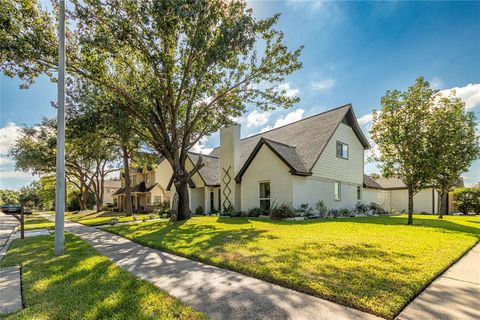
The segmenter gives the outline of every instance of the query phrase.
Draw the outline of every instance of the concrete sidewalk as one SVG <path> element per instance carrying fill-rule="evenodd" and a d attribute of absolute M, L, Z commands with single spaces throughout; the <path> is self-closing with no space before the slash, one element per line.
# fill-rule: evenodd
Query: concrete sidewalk
<path fill-rule="evenodd" d="M 67 231 L 73 233 L 89 243 L 102 254 L 106 256 L 116 264 L 140 278 L 147 280 L 196 309 L 203 312 L 211 319 L 381 319 L 372 315 L 328 301 L 237 273 L 201 263 L 146 247 L 142 246 L 122 237 L 97 229 L 72 222 L 66 220 L 65 225 Z"/>
<path fill-rule="evenodd" d="M 4 214 L 5 213 L 0 212 L 0 250 L 5 245 L 8 239 L 15 227 L 19 225 L 19 222 L 13 216 Z"/>
<path fill-rule="evenodd" d="M 5 314 L 13 312 L 22 309 L 21 287 L 20 272 L 20 268 L 17 266 L 12 267 L 0 268 L 0 314 Z"/>
<path fill-rule="evenodd" d="M 479 243 L 444 273 L 434 281 L 415 299 L 401 312 L 397 319 L 405 320 L 428 319 L 439 319 L 443 320 L 452 319 L 460 319 L 464 320 L 473 319 L 480 319 L 480 306 L 479 302 L 480 294 L 480 243 Z"/>

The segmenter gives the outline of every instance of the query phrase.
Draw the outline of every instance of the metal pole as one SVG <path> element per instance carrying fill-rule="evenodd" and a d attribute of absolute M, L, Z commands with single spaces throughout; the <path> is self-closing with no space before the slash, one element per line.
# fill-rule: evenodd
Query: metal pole
<path fill-rule="evenodd" d="M 65 0 L 59 0 L 59 35 L 58 58 L 58 96 L 57 119 L 57 144 L 56 167 L 56 184 L 55 207 L 55 244 L 54 253 L 56 256 L 60 256 L 64 254 L 64 222 L 65 200 L 65 115 L 64 111 L 65 95 Z"/>

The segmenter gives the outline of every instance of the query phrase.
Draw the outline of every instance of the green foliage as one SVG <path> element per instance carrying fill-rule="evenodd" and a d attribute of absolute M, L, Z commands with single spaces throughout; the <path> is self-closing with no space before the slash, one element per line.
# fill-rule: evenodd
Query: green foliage
<path fill-rule="evenodd" d="M 2 315 L 2 319 L 141 319 L 193 319 L 206 318 L 203 314 L 197 312 L 145 280 L 141 280 L 130 273 L 117 266 L 79 238 L 67 233 L 65 241 L 65 254 L 60 257 L 54 257 L 52 246 L 54 235 L 34 237 L 14 241 L 6 256 L 1 263 L 1 267 L 22 265 L 22 285 L 25 308 L 15 313 L 7 315 Z"/>
<path fill-rule="evenodd" d="M 281 204 L 279 205 L 274 205 L 270 212 L 270 218 L 273 219 L 281 219 L 292 218 L 296 216 L 295 211 L 290 205 L 286 204 Z"/>
<path fill-rule="evenodd" d="M 339 209 L 339 216 L 344 217 L 349 217 L 351 213 L 351 210 L 347 208 L 343 208 Z"/>
<path fill-rule="evenodd" d="M 361 214 L 364 214 L 368 212 L 369 208 L 370 207 L 366 204 L 361 202 L 357 202 L 355 206 L 356 213 L 357 212 Z"/>
<path fill-rule="evenodd" d="M 323 200 L 319 200 L 316 204 L 316 209 L 320 216 L 320 217 L 324 217 L 327 214 L 328 210 L 328 209 Z"/>
<path fill-rule="evenodd" d="M 204 210 L 202 206 L 199 205 L 196 209 L 195 212 L 196 215 L 202 215 L 204 214 Z"/>
<path fill-rule="evenodd" d="M 73 0 L 69 16 L 75 29 L 68 32 L 67 59 L 67 73 L 92 82 L 111 105 L 122 110 L 127 118 L 134 119 L 146 129 L 141 135 L 154 150 L 165 157 L 173 167 L 174 183 L 179 186 L 179 220 L 186 219 L 189 211 L 187 195 L 184 188 L 190 178 L 202 165 L 201 159 L 190 173 L 185 169 L 186 152 L 206 135 L 216 132 L 220 127 L 232 124 L 232 119 L 241 115 L 249 104 L 264 110 L 289 107 L 299 101 L 299 97 L 291 97 L 281 85 L 286 77 L 303 66 L 299 60 L 302 47 L 291 50 L 286 45 L 283 32 L 274 28 L 280 15 L 257 20 L 245 0 L 234 0 L 227 3 L 222 0 L 180 1 L 113 1 L 101 2 L 93 0 L 79 1 Z M 57 60 L 54 15 L 41 8 L 34 0 L 25 9 L 22 0 L 7 1 L 1 17 L 7 27 L 0 35 L 1 70 L 9 77 L 17 76 L 28 84 L 42 73 L 55 71 Z"/>
<path fill-rule="evenodd" d="M 247 213 L 249 217 L 259 217 L 260 215 L 264 215 L 270 213 L 259 207 L 256 207 L 254 208 L 249 209 Z"/>
<path fill-rule="evenodd" d="M 8 189 L 0 189 L 0 205 L 18 205 L 19 203 L 19 198 L 20 194 L 19 191 Z"/>
<path fill-rule="evenodd" d="M 284 221 L 236 218 L 208 217 L 194 217 L 187 222 L 171 223 L 164 221 L 109 227 L 105 228 L 142 244 L 236 271 L 385 317 L 392 319 L 435 278 L 480 240 L 480 216 L 445 216 L 444 220 L 438 220 L 436 216 L 415 216 L 415 225 L 405 226 L 407 216 L 391 217 L 369 217 L 328 220 Z"/>
<path fill-rule="evenodd" d="M 454 197 L 455 204 L 458 210 L 464 214 L 469 214 L 467 213 L 473 212 L 480 215 L 480 188 L 459 188 L 455 189 L 453 193 Z"/>

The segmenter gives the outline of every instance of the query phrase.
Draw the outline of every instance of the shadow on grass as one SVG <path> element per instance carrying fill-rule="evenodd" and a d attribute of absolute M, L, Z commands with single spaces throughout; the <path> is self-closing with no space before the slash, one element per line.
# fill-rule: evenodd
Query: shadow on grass
<path fill-rule="evenodd" d="M 31 319 L 35 318 L 56 319 L 68 318 L 73 319 L 112 319 L 155 318 L 196 318 L 194 313 L 175 299 L 160 291 L 151 284 L 137 279 L 125 271 L 115 266 L 105 257 L 101 255 L 80 239 L 66 234 L 66 255 L 57 258 L 53 254 L 53 236 L 45 236 L 26 239 L 22 242 L 15 242 L 11 250 L 1 265 L 9 265 L 22 264 L 23 270 L 23 282 L 26 308 L 12 316 L 12 319 Z"/>

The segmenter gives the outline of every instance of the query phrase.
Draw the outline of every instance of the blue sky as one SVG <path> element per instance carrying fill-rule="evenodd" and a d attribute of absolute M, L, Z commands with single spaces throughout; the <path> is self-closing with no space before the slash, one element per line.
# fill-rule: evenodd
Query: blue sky
<path fill-rule="evenodd" d="M 389 89 L 403 89 L 412 84 L 417 76 L 422 75 L 441 91 L 457 87 L 457 94 L 465 99 L 468 108 L 480 117 L 480 42 L 478 38 L 480 31 L 480 2 L 327 2 L 305 1 L 249 1 L 257 17 L 267 17 L 277 12 L 282 13 L 277 27 L 285 33 L 287 43 L 292 47 L 305 46 L 302 56 L 303 68 L 287 79 L 282 85 L 289 94 L 299 95 L 302 101 L 289 110 L 279 110 L 267 113 L 251 109 L 240 120 L 243 137 L 351 102 L 365 132 L 369 129 L 369 115 L 372 109 L 379 108 L 380 97 Z M 4 155 L 17 135 L 18 126 L 35 124 L 44 116 L 53 117 L 56 111 L 49 104 L 56 99 L 56 86 L 43 77 L 27 91 L 18 89 L 19 81 L 1 76 L 0 117 L 0 187 L 18 188 L 32 181 L 33 177 L 28 174 L 14 172 L 14 163 Z M 477 161 L 464 176 L 466 183 L 480 182 L 480 161 Z M 218 135 L 213 135 L 196 148 L 207 151 L 218 144 Z M 367 173 L 376 171 L 375 164 L 367 164 Z"/>

